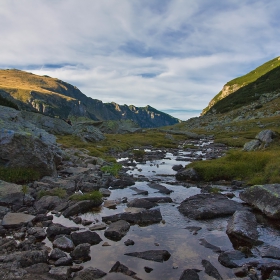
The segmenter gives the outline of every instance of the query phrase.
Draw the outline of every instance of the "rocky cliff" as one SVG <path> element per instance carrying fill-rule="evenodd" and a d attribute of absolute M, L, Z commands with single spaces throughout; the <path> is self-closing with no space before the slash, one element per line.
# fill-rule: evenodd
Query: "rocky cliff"
<path fill-rule="evenodd" d="M 161 112 L 150 106 L 142 107 L 138 107 L 131 105 L 119 105 L 115 103 L 103 103 L 102 101 L 88 97 L 84 94 L 76 87 L 63 81 L 46 76 L 40 76 L 22 71 L 13 69 L 9 70 L 0 70 L 0 96 L 5 98 L 14 103 L 21 109 L 38 112 L 54 117 L 76 119 L 86 119 L 98 121 L 102 120 L 132 120 L 142 128 L 157 127 L 176 124 L 179 120 L 165 113 Z"/>

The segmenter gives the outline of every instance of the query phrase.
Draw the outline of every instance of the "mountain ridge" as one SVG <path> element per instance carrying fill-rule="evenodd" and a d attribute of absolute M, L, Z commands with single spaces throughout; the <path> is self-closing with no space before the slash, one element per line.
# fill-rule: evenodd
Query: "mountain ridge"
<path fill-rule="evenodd" d="M 5 98 L 14 103 L 21 109 L 39 112 L 52 117 L 66 118 L 75 119 L 80 117 L 97 121 L 112 120 L 131 120 L 138 124 L 141 128 L 149 128 L 177 124 L 180 120 L 167 114 L 157 110 L 149 105 L 145 107 L 137 107 L 133 105 L 120 105 L 114 102 L 108 103 L 104 103 L 100 100 L 88 97 L 76 87 L 59 79 L 48 77 L 50 76 L 41 76 L 15 69 L 9 69 L 5 70 L 0 70 L 0 95 Z"/>

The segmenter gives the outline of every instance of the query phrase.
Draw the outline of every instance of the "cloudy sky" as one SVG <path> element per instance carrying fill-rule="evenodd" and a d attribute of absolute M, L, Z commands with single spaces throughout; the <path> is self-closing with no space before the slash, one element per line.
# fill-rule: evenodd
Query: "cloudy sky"
<path fill-rule="evenodd" d="M 0 0 L 0 68 L 15 68 L 39 74 L 59 78 L 76 86 L 86 95 L 104 102 L 115 102 L 122 104 L 141 106 L 149 105 L 184 120 L 197 115 L 221 89 L 226 82 L 250 71 L 263 63 L 280 55 L 280 0 L 105 0 Z"/>

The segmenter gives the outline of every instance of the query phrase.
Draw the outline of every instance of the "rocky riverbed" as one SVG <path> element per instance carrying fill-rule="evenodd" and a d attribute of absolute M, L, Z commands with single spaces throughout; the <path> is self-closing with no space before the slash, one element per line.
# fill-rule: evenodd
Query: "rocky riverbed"
<path fill-rule="evenodd" d="M 224 145 L 214 144 L 211 139 L 187 140 L 179 149 L 157 150 L 147 146 L 144 157 L 136 161 L 132 159 L 130 152 L 120 154 L 118 160 L 124 167 L 118 179 L 99 170 L 104 163 L 101 159 L 91 157 L 85 153 L 72 150 L 64 151 L 68 156 L 69 160 L 64 160 L 58 168 L 58 177 L 46 177 L 29 185 L 27 192 L 21 192 L 21 186 L 0 181 L 0 216 L 2 220 L 0 228 L 0 279 L 74 279 L 78 280 L 97 279 L 233 279 L 278 279 L 280 270 L 280 237 L 277 195 L 272 199 L 267 195 L 278 193 L 278 185 L 261 187 L 263 201 L 260 202 L 252 187 L 245 193 L 242 182 L 220 182 L 210 185 L 199 181 L 194 171 L 181 168 L 192 161 L 220 157 L 227 149 Z M 57 188 L 64 189 L 68 195 L 78 192 L 100 190 L 103 195 L 103 203 L 88 201 L 74 202 L 51 195 L 38 196 L 48 190 Z M 242 191 L 241 197 L 245 203 L 238 197 Z"/>

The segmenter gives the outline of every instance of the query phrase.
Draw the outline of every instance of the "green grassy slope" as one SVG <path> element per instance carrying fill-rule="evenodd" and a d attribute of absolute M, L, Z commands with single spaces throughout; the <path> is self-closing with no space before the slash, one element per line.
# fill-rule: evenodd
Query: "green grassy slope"
<path fill-rule="evenodd" d="M 278 57 L 269 61 L 258 67 L 252 71 L 243 76 L 234 79 L 228 82 L 220 92 L 211 100 L 209 104 L 202 112 L 203 115 L 210 111 L 210 109 L 214 107 L 217 103 L 240 90 L 244 87 L 253 83 L 260 79 L 263 76 L 280 66 L 280 58 Z M 266 85 L 263 84 L 262 88 L 265 90 L 265 86 L 268 86 L 268 88 L 275 88 L 275 85 L 272 85 L 272 82 L 267 81 Z M 250 89 L 251 93 L 246 95 L 245 94 L 245 98 L 253 94 L 254 88 L 247 88 L 244 92 L 246 92 Z M 264 82 L 260 80 L 262 84 Z M 258 95 L 260 92 L 258 89 Z M 240 97 L 237 99 L 240 100 Z M 275 83 L 274 79 L 273 83 Z M 246 103 L 241 103 L 244 104 Z"/>

